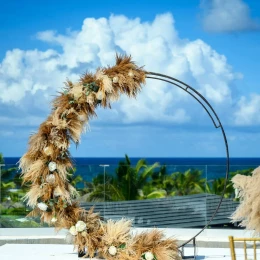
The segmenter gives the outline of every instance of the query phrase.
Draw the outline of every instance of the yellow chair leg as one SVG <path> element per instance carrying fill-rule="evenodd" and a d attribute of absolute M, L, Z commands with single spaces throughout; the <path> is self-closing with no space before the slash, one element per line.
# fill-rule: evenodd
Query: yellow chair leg
<path fill-rule="evenodd" d="M 231 253 L 231 258 L 232 260 L 236 260 L 236 258 L 234 244 L 233 236 L 229 236 L 229 240 Z"/>

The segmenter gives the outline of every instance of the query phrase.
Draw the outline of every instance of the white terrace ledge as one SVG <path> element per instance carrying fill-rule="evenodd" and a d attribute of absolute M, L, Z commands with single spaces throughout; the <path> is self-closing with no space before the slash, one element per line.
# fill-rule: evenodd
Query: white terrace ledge
<path fill-rule="evenodd" d="M 62 230 L 57 233 L 54 228 L 0 228 L 0 245 L 11 243 L 20 244 L 66 244 L 66 234 L 69 232 L 66 230 Z M 249 231 L 234 229 L 205 229 L 196 239 L 196 245 L 204 247 L 229 247 L 228 242 L 228 236 L 241 237 L 252 237 L 254 232 Z M 167 237 L 174 237 L 178 240 L 179 244 L 183 243 L 191 238 L 200 231 L 200 229 L 170 228 L 160 229 L 164 232 Z M 133 232 L 141 232 L 152 228 L 132 228 Z"/>

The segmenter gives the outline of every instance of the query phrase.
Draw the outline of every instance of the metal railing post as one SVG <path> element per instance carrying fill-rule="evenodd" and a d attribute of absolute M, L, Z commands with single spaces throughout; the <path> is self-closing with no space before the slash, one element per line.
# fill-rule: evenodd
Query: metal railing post
<path fill-rule="evenodd" d="M 1 187 L 2 177 L 2 172 L 1 169 L 2 171 L 1 167 L 5 166 L 5 164 L 0 164 L 0 204 L 2 200 L 2 197 Z M 0 217 L 2 215 L 1 208 L 0 206 Z M 1 223 L 0 226 L 1 228 Z"/>

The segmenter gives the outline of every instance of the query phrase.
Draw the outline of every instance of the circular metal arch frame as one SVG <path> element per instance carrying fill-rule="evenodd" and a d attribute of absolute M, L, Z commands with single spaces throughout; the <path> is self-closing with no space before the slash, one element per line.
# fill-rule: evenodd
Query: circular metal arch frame
<path fill-rule="evenodd" d="M 215 128 L 220 128 L 225 145 L 226 151 L 226 170 L 224 188 L 221 195 L 220 201 L 215 211 L 210 219 L 202 229 L 195 235 L 190 239 L 179 246 L 179 248 L 184 246 L 194 239 L 204 231 L 209 225 L 213 220 L 217 213 L 220 207 L 223 200 L 226 189 L 229 173 L 230 166 L 229 149 L 227 140 L 225 132 L 221 122 L 217 114 L 206 98 L 196 90 L 187 84 L 177 79 L 163 74 L 151 72 L 147 72 L 147 77 L 145 78 L 158 80 L 169 83 L 180 88 L 189 94 L 196 100 L 197 100 L 207 113 L 208 115 L 211 119 L 213 123 Z"/>

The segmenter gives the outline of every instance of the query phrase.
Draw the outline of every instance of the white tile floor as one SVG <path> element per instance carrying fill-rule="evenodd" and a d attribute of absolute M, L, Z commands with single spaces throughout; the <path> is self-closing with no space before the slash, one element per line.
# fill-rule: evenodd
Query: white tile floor
<path fill-rule="evenodd" d="M 34 244 L 7 244 L 0 247 L 0 260 L 43 260 L 70 260 L 77 259 L 77 253 L 73 251 L 73 245 L 49 244 L 37 244 L 34 240 Z M 43 228 L 17 229 L 14 228 L 10 229 L 0 229 L 0 240 L 15 240 L 19 239 L 24 240 L 51 239 L 64 239 L 68 231 L 63 230 L 57 234 L 53 228 Z M 206 244 L 209 242 L 224 242 L 228 247 L 228 236 L 232 235 L 235 237 L 251 237 L 253 232 L 241 230 L 228 230 L 208 229 L 197 237 L 197 241 Z M 229 248 L 208 248 L 198 247 L 196 260 L 209 259 L 219 259 L 230 260 L 230 252 Z M 173 236 L 180 240 L 186 241 L 198 232 L 200 230 L 192 229 L 171 229 L 169 228 L 164 230 L 167 236 Z M 237 260 L 240 260 L 244 259 L 242 249 L 237 249 Z M 185 255 L 193 255 L 193 248 L 187 247 L 185 250 Z M 253 259 L 252 252 L 248 252 L 252 255 L 249 255 L 248 260 Z M 143 229 L 139 228 L 133 231 L 139 232 L 143 231 Z M 258 254 L 260 260 L 260 251 Z"/>
<path fill-rule="evenodd" d="M 78 259 L 77 254 L 73 249 L 73 245 L 57 245 L 45 244 L 7 244 L 0 247 L 0 260 L 13 260 L 15 259 L 20 260 L 74 260 Z M 196 260 L 203 260 L 212 259 L 219 260 L 217 259 L 231 260 L 230 254 L 230 250 L 227 248 L 198 248 L 197 253 Z M 237 260 L 241 260 L 244 259 L 243 254 L 243 249 L 237 249 Z M 192 248 L 187 248 L 185 251 L 186 255 L 191 255 L 193 252 Z M 248 256 L 248 260 L 253 259 L 252 252 Z M 260 256 L 260 250 L 257 255 Z"/>
<path fill-rule="evenodd" d="M 0 228 L 0 240 L 9 239 L 17 239 L 28 238 L 32 239 L 37 238 L 65 238 L 68 231 L 66 230 L 62 230 L 57 233 L 53 228 Z M 197 241 L 209 241 L 228 242 L 228 236 L 233 235 L 231 236 L 238 237 L 252 237 L 252 231 L 239 230 L 231 229 L 206 229 L 197 237 Z M 200 229 L 171 228 L 165 228 L 167 229 L 162 229 L 167 237 L 174 237 L 178 240 L 188 240 L 200 231 Z M 133 231 L 136 232 L 141 232 L 145 230 L 150 230 L 147 228 L 134 228 Z"/>

